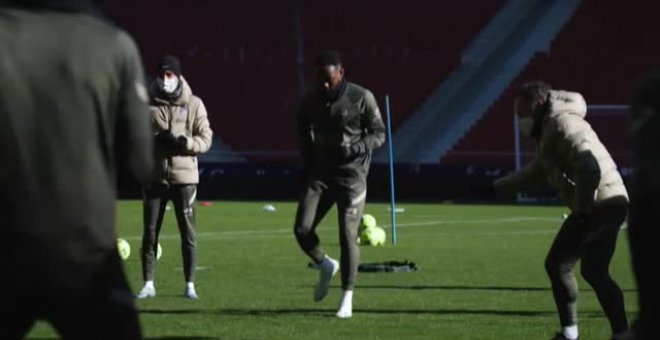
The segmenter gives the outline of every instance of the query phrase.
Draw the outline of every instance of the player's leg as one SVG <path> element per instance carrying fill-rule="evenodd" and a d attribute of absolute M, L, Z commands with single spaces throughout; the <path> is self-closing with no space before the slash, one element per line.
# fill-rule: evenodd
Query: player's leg
<path fill-rule="evenodd" d="M 550 249 L 545 261 L 545 268 L 551 282 L 554 300 L 558 311 L 560 323 L 562 330 L 559 336 L 563 336 L 567 339 L 577 339 L 578 334 L 577 325 L 577 310 L 578 288 L 577 282 L 574 274 L 573 269 L 580 256 L 580 251 L 586 235 L 581 221 L 577 215 L 571 214 L 564 222 L 557 235 Z"/>
<path fill-rule="evenodd" d="M 586 281 L 593 287 L 599 301 L 610 323 L 614 336 L 622 334 L 628 330 L 628 323 L 625 309 L 623 292 L 610 275 L 609 270 L 610 263 L 615 250 L 620 227 L 625 220 L 627 213 L 627 207 L 623 205 L 597 207 L 593 214 L 593 226 L 594 237 L 588 237 L 581 263 L 581 272 Z"/>
<path fill-rule="evenodd" d="M 114 251 L 107 256 L 106 260 L 95 269 L 94 276 L 89 285 L 83 292 L 62 292 L 49 303 L 46 318 L 64 339 L 141 339 L 141 331 L 137 312 L 131 292 L 120 260 Z"/>
<path fill-rule="evenodd" d="M 181 249 L 183 261 L 184 278 L 186 282 L 186 286 L 184 290 L 184 296 L 189 298 L 196 299 L 198 298 L 194 285 L 196 267 L 197 251 L 197 247 L 195 225 L 195 211 L 194 206 L 196 199 L 197 189 L 197 185 L 172 186 L 172 198 L 181 238 Z"/>
<path fill-rule="evenodd" d="M 313 297 L 315 301 L 320 301 L 327 295 L 331 278 L 335 275 L 339 267 L 338 262 L 326 255 L 320 246 L 320 240 L 316 232 L 317 226 L 330 209 L 334 203 L 334 197 L 324 182 L 320 181 L 311 181 L 304 189 L 298 205 L 294 227 L 294 232 L 297 241 L 302 250 L 319 266 L 319 280 L 315 288 Z"/>
<path fill-rule="evenodd" d="M 360 252 L 357 242 L 359 222 L 363 213 L 366 200 L 366 180 L 361 176 L 354 179 L 346 185 L 342 185 L 338 190 L 338 198 L 337 202 L 339 222 L 339 236 L 341 252 L 341 276 L 343 295 L 337 315 L 339 318 L 347 318 L 352 316 L 352 300 L 355 281 L 358 271 Z"/>
<path fill-rule="evenodd" d="M 301 248 L 316 264 L 320 264 L 324 260 L 325 255 L 320 246 L 320 240 L 316 232 L 317 226 L 325 216 L 335 202 L 325 183 L 318 181 L 312 181 L 304 188 L 303 193 L 299 201 L 294 226 L 294 233 Z"/>
<path fill-rule="evenodd" d="M 155 272 L 158 237 L 161 229 L 168 197 L 168 188 L 162 184 L 153 184 L 143 190 L 143 232 L 141 254 L 143 278 L 145 283 L 142 289 L 137 295 L 138 298 L 145 298 L 155 296 L 154 276 Z"/>

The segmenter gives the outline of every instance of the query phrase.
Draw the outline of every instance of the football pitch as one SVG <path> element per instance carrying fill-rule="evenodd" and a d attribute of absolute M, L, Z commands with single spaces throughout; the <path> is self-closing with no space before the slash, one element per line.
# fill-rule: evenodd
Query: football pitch
<path fill-rule="evenodd" d="M 178 231 L 172 210 L 167 212 L 160 240 L 164 254 L 158 263 L 156 277 L 157 297 L 137 302 L 145 338 L 152 339 L 520 339 L 550 339 L 559 327 L 548 281 L 543 266 L 545 255 L 561 222 L 565 208 L 555 207 L 456 205 L 448 204 L 401 204 L 405 211 L 397 214 L 398 245 L 391 245 L 388 206 L 384 204 L 368 204 L 365 212 L 372 214 L 389 233 L 385 246 L 375 247 L 361 246 L 362 262 L 401 261 L 408 260 L 416 263 L 421 270 L 407 273 L 359 273 L 355 293 L 353 319 L 341 320 L 334 317 L 341 294 L 339 275 L 333 278 L 330 294 L 321 302 L 312 302 L 312 292 L 319 272 L 307 267 L 308 260 L 300 250 L 293 235 L 292 228 L 296 205 L 289 202 L 231 202 L 215 201 L 209 207 L 197 206 L 198 244 L 197 301 L 182 298 L 184 285 Z M 133 290 L 137 291 L 142 283 L 139 255 L 142 211 L 140 202 L 128 201 L 119 203 L 118 212 L 119 236 L 128 240 L 131 246 L 131 254 L 125 265 Z M 580 278 L 579 316 L 581 339 L 607 339 L 611 335 L 608 324 L 590 287 Z M 637 309 L 634 285 L 630 267 L 626 232 L 622 231 L 611 268 L 612 275 L 624 289 L 629 317 L 633 318 Z M 323 248 L 333 257 L 338 258 L 339 252 L 336 212 L 332 210 L 319 227 Z M 34 339 L 56 338 L 56 334 L 47 324 L 38 324 L 28 336 Z M 264 204 L 273 204 L 277 210 L 273 212 L 262 211 Z"/>

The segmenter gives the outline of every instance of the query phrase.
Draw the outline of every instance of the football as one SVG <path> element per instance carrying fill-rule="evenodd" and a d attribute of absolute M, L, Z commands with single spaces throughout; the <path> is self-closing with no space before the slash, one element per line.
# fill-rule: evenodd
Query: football
<path fill-rule="evenodd" d="M 117 246 L 120 258 L 123 260 L 127 260 L 129 258 L 131 250 L 130 245 L 126 240 L 122 238 L 118 238 L 117 241 Z"/>

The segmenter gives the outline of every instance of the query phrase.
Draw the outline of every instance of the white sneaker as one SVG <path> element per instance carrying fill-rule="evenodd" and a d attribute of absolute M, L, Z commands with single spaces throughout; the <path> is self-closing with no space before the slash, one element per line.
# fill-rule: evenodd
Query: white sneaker
<path fill-rule="evenodd" d="M 194 286 L 186 286 L 185 290 L 184 291 L 184 297 L 188 298 L 189 299 L 198 299 L 198 296 L 195 290 Z"/>
<path fill-rule="evenodd" d="M 348 307 L 342 306 L 338 311 L 336 314 L 336 317 L 344 319 L 353 317 L 352 316 L 352 307 Z"/>
<path fill-rule="evenodd" d="M 349 291 L 344 291 L 344 292 L 338 312 L 336 313 L 336 317 L 344 319 L 345 318 L 351 318 L 352 316 L 352 305 L 353 291 L 351 290 Z"/>
<path fill-rule="evenodd" d="M 155 297 L 156 295 L 155 287 L 153 285 L 145 284 L 140 291 L 136 296 L 136 298 L 140 299 L 149 298 Z"/>
<path fill-rule="evenodd" d="M 315 288 L 314 293 L 314 301 L 320 301 L 325 298 L 328 293 L 330 286 L 330 282 L 332 278 L 337 272 L 339 269 L 339 263 L 335 260 L 331 258 L 326 255 L 325 259 L 323 261 L 319 266 L 320 271 L 319 276 L 319 280 Z"/>

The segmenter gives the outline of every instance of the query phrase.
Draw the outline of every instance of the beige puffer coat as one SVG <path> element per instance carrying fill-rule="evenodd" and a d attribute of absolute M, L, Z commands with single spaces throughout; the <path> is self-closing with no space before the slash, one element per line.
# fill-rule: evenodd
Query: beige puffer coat
<path fill-rule="evenodd" d="M 156 181 L 165 184 L 198 184 L 199 178 L 197 156 L 209 150 L 211 146 L 213 133 L 210 127 L 206 109 L 201 99 L 193 95 L 191 88 L 185 79 L 181 76 L 182 88 L 181 94 L 176 100 L 171 101 L 152 95 L 152 102 L 150 106 L 150 111 L 154 134 L 155 135 L 163 131 L 169 131 L 176 137 L 183 136 L 187 137 L 187 144 L 180 150 L 167 149 L 158 143 L 155 144 L 156 170 Z"/>
<path fill-rule="evenodd" d="M 499 191 L 516 192 L 544 179 L 556 189 L 574 212 L 589 213 L 594 205 L 603 203 L 628 204 L 628 195 L 622 179 L 611 156 L 585 118 L 587 111 L 587 106 L 583 96 L 578 93 L 556 90 L 552 90 L 550 96 L 549 111 L 545 118 L 540 141 L 534 159 L 520 171 L 495 181 L 495 188 Z"/>

